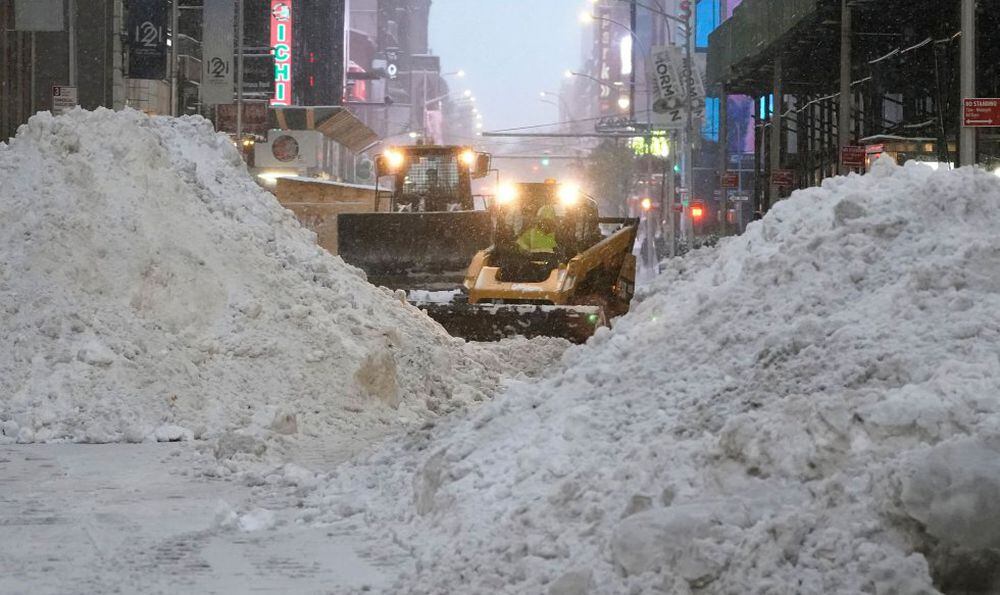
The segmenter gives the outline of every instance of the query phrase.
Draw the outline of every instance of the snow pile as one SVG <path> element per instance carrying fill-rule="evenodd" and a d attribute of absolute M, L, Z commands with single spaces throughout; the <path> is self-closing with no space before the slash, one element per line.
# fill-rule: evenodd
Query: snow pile
<path fill-rule="evenodd" d="M 280 434 L 324 435 L 374 431 L 403 419 L 417 421 L 491 395 L 507 365 L 500 356 L 520 343 L 500 345 L 495 352 L 454 339 L 398 295 L 367 284 L 362 273 L 316 247 L 314 236 L 252 181 L 231 143 L 202 118 L 150 118 L 136 111 L 76 111 L 56 119 L 45 112 L 32 118 L 8 147 L 0 143 L 0 328 L 5 342 L 0 354 L 0 442 L 65 440 L 97 442 L 188 439 L 248 428 Z M 235 452 L 260 446 L 232 436 L 220 446 Z M 561 345 L 539 346 L 542 359 L 556 357 Z"/>
<path fill-rule="evenodd" d="M 674 261 L 616 328 L 567 353 L 565 370 L 539 383 L 513 385 L 507 394 L 461 420 L 416 434 L 361 463 L 341 469 L 310 499 L 308 515 L 370 534 L 372 556 L 404 556 L 414 563 L 392 592 L 431 593 L 447 592 L 494 593 L 926 593 L 952 589 L 997 593 L 1000 521 L 1000 179 L 979 170 L 933 172 L 924 166 L 880 162 L 871 175 L 838 178 L 784 200 L 743 236 Z"/>

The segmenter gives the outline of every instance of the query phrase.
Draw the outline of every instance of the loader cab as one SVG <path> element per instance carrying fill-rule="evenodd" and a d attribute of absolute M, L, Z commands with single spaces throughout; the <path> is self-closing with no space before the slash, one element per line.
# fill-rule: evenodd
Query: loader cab
<path fill-rule="evenodd" d="M 384 209 L 393 212 L 443 212 L 476 210 L 471 181 L 488 176 L 491 160 L 489 154 L 476 152 L 467 147 L 447 146 L 418 146 L 389 148 L 376 158 L 378 209 Z"/>
<path fill-rule="evenodd" d="M 493 260 L 500 269 L 501 278 L 506 281 L 535 282 L 545 279 L 549 273 L 576 255 L 601 241 L 603 237 L 600 230 L 597 203 L 573 185 L 557 183 L 551 180 L 544 183 L 522 183 L 501 187 L 497 198 L 495 219 L 496 223 L 492 252 Z M 550 251 L 547 245 L 543 250 L 533 251 L 523 240 L 525 236 L 536 232 L 554 238 L 554 245 Z"/>

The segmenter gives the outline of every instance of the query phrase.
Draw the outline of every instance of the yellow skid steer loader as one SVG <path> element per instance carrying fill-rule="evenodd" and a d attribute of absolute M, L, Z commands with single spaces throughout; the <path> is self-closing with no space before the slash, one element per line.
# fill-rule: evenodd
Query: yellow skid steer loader
<path fill-rule="evenodd" d="M 636 261 L 632 252 L 639 220 L 620 218 L 599 218 L 596 202 L 572 186 L 549 181 L 545 183 L 524 183 L 501 188 L 494 209 L 494 240 L 492 246 L 477 253 L 468 268 L 464 280 L 465 300 L 448 304 L 416 303 L 453 335 L 476 341 L 490 341 L 509 336 L 557 336 L 579 343 L 584 342 L 601 326 L 627 311 L 634 292 Z M 608 234 L 602 233 L 602 226 L 613 226 Z"/>

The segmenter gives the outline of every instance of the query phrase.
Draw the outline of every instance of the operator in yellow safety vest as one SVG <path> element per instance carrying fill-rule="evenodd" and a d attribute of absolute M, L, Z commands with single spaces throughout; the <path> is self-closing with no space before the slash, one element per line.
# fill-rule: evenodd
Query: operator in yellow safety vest
<path fill-rule="evenodd" d="M 545 205 L 538 210 L 532 226 L 526 229 L 519 237 L 517 241 L 518 247 L 528 253 L 540 253 L 555 254 L 557 243 L 555 234 L 556 226 L 556 211 L 551 205 Z"/>

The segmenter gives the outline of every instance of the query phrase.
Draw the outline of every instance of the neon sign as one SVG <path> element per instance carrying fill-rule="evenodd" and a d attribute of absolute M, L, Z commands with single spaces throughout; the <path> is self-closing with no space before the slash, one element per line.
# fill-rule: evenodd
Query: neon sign
<path fill-rule="evenodd" d="M 274 80 L 274 94 L 271 102 L 271 106 L 290 106 L 292 101 L 292 19 L 291 0 L 271 0 L 271 46 L 273 50 L 275 63 Z"/>

